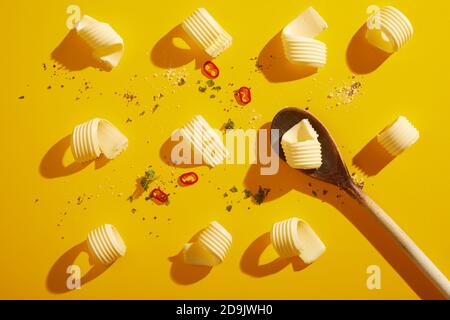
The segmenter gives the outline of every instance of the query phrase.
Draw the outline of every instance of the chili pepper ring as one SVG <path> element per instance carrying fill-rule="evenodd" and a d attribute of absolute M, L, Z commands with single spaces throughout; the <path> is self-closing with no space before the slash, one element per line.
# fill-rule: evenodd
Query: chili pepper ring
<path fill-rule="evenodd" d="M 182 185 L 185 186 L 189 186 L 194 184 L 198 182 L 198 175 L 194 172 L 189 172 L 180 176 L 179 180 Z"/>

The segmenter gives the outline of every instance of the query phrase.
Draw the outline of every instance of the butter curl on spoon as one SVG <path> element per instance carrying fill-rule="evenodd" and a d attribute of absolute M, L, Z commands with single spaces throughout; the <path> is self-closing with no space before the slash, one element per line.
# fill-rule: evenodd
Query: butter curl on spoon
<path fill-rule="evenodd" d="M 282 110 L 276 114 L 272 122 L 271 130 L 279 130 L 279 138 L 287 132 L 295 125 L 306 118 L 318 134 L 318 140 L 322 147 L 322 156 L 323 162 L 320 168 L 312 170 L 302 170 L 303 173 L 311 177 L 339 187 L 355 200 L 370 213 L 392 237 L 405 252 L 418 268 L 441 293 L 445 298 L 450 299 L 450 284 L 447 278 L 421 250 L 414 242 L 395 222 L 391 217 L 354 183 L 351 177 L 334 140 L 326 128 L 319 119 L 307 111 L 297 108 L 290 107 Z M 279 155 L 284 161 L 286 159 L 283 149 L 279 147 Z M 281 137 L 278 143 L 281 144 Z"/>
<path fill-rule="evenodd" d="M 281 144 L 288 164 L 292 167 L 298 169 L 318 169 L 322 164 L 321 146 L 318 140 L 318 135 L 317 133 L 307 119 L 304 119 L 287 131 L 282 137 Z"/>

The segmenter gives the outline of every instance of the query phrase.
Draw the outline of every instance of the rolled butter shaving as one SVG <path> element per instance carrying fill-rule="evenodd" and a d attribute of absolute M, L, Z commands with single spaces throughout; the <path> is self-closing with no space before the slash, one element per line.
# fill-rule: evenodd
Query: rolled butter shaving
<path fill-rule="evenodd" d="M 182 27 L 186 32 L 200 47 L 204 49 L 206 53 L 212 57 L 216 57 L 219 55 L 230 46 L 232 42 L 232 38 L 217 22 L 205 8 L 199 8 L 182 22 Z"/>
<path fill-rule="evenodd" d="M 318 259 L 324 252 L 326 248 L 322 241 L 310 226 L 304 221 L 298 218 L 290 218 L 290 219 L 275 223 L 272 229 L 271 236 L 272 245 L 281 257 L 286 258 L 298 256 L 306 263 L 309 264 Z"/>
<path fill-rule="evenodd" d="M 397 156 L 415 143 L 416 143 L 420 136 L 419 132 L 409 121 L 406 117 L 400 115 L 394 123 L 384 129 L 377 137 L 378 142 L 393 156 Z"/>
<path fill-rule="evenodd" d="M 117 230 L 114 226 L 109 224 L 105 224 L 91 231 L 88 235 L 88 247 L 91 254 L 102 263 L 106 265 L 112 264 L 115 261 L 120 257 L 124 256 L 126 252 L 126 246 L 122 238 Z"/>
<path fill-rule="evenodd" d="M 374 27 L 368 29 L 365 36 L 368 42 L 374 46 L 386 52 L 391 53 L 397 51 L 407 43 L 413 36 L 413 28 L 411 23 L 405 14 L 404 14 L 399 10 L 391 6 L 383 7 L 371 17 L 370 16 L 368 21 L 372 20 L 376 22 L 370 25 L 374 25 Z"/>
<path fill-rule="evenodd" d="M 186 244 L 183 250 L 184 261 L 188 264 L 208 266 L 212 267 L 222 263 L 229 251 L 232 243 L 232 236 L 224 227 L 214 220 L 212 223 L 199 234 L 198 238 L 195 242 Z"/>
<path fill-rule="evenodd" d="M 287 59 L 293 63 L 299 63 L 315 67 L 321 67 L 326 64 L 327 56 L 327 51 L 326 44 L 314 38 L 328 28 L 328 26 L 326 22 L 313 7 L 308 7 L 307 9 L 285 27 L 282 32 L 282 40 L 285 54 Z"/>
<path fill-rule="evenodd" d="M 128 138 L 120 132 L 115 126 L 105 119 L 96 118 L 79 125 L 74 128 L 71 141 L 73 156 L 77 162 L 85 162 L 93 160 L 97 158 L 103 153 L 107 159 L 114 159 L 122 153 L 128 146 Z"/>
<path fill-rule="evenodd" d="M 123 56 L 124 48 L 124 44 L 123 40 L 109 24 L 100 22 L 89 16 L 85 15 L 76 26 L 77 33 L 86 43 L 92 50 L 93 57 L 104 64 L 106 70 L 110 70 L 117 66 Z"/>

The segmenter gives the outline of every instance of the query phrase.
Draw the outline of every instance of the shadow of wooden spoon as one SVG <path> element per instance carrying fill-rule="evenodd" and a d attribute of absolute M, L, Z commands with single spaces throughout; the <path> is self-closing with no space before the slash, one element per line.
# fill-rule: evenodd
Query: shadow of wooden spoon
<path fill-rule="evenodd" d="M 303 173 L 311 177 L 339 187 L 366 209 L 367 212 L 371 214 L 402 248 L 408 256 L 418 268 L 433 284 L 442 294 L 446 299 L 450 299 L 450 283 L 446 277 L 422 251 L 417 246 L 409 236 L 396 224 L 394 220 L 354 183 L 345 164 L 334 140 L 323 124 L 314 116 L 310 113 L 304 110 L 290 107 L 282 110 L 273 118 L 271 129 L 279 130 L 279 139 L 278 143 L 279 155 L 281 159 L 286 160 L 281 145 L 281 138 L 287 131 L 303 119 L 308 119 L 313 127 L 319 135 L 318 139 L 322 147 L 322 165 L 319 169 L 309 170 L 302 170 Z"/>

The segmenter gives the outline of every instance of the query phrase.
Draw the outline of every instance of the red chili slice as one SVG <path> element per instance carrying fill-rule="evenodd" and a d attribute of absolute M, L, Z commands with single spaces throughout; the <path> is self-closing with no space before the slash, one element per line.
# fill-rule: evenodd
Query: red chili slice
<path fill-rule="evenodd" d="M 239 88 L 237 92 L 237 97 L 240 103 L 244 105 L 246 105 L 250 103 L 252 99 L 251 97 L 251 93 L 250 88 L 244 86 L 244 87 Z"/>
<path fill-rule="evenodd" d="M 220 72 L 218 67 L 211 61 L 207 61 L 203 64 L 203 68 L 202 69 L 205 75 L 210 78 L 213 79 L 217 78 L 219 76 Z"/>
<path fill-rule="evenodd" d="M 163 204 L 167 202 L 168 200 L 169 195 L 164 192 L 159 188 L 154 188 L 150 193 L 149 197 L 159 203 Z"/>
<path fill-rule="evenodd" d="M 198 182 L 198 175 L 194 172 L 189 172 L 180 176 L 179 180 L 182 185 L 185 186 L 189 186 L 194 184 Z"/>

